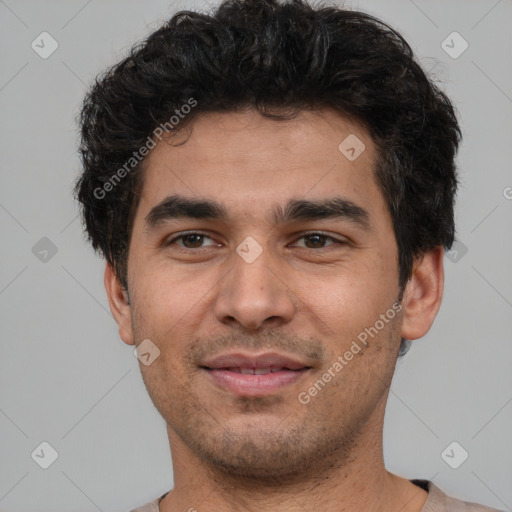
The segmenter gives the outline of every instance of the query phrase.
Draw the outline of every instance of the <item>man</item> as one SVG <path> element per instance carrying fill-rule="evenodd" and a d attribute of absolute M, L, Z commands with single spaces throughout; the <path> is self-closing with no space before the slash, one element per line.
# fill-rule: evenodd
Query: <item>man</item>
<path fill-rule="evenodd" d="M 106 257 L 105 288 L 123 342 L 137 347 L 142 375 L 152 401 L 166 422 L 174 469 L 174 489 L 136 511 L 380 511 L 487 511 L 492 509 L 450 498 L 429 481 L 404 479 L 384 469 L 382 432 L 386 402 L 397 358 L 406 351 L 408 342 L 424 336 L 432 326 L 443 296 L 443 253 L 454 241 L 453 205 L 457 182 L 454 160 L 461 135 L 451 102 L 424 74 L 401 35 L 367 14 L 330 7 L 313 8 L 303 1 L 235 0 L 220 4 L 212 16 L 181 11 L 99 79 L 88 93 L 81 114 L 83 173 L 76 186 L 91 244 Z"/>

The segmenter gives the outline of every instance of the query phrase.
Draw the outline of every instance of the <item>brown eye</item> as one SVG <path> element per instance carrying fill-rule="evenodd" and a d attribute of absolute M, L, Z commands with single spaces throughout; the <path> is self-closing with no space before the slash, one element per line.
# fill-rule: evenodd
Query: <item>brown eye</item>
<path fill-rule="evenodd" d="M 205 247 L 203 243 L 205 239 L 212 239 L 204 234 L 196 232 L 192 232 L 188 233 L 185 233 L 175 237 L 164 245 L 168 246 L 175 245 L 178 240 L 182 243 L 177 244 L 179 248 L 192 249 L 197 249 Z M 208 244 L 211 245 L 216 245 L 214 244 Z"/>
<path fill-rule="evenodd" d="M 307 247 L 312 248 L 319 248 L 319 246 L 323 246 L 323 245 L 326 241 L 328 237 L 324 236 L 326 235 L 320 235 L 316 234 L 314 235 L 308 235 L 303 238 L 306 240 L 308 240 L 312 242 L 313 247 L 309 246 Z"/>
<path fill-rule="evenodd" d="M 329 241 L 339 244 L 343 244 L 344 242 L 328 235 L 320 233 L 309 233 L 301 236 L 299 240 L 309 240 L 309 244 L 307 241 L 305 244 L 305 248 L 312 249 L 321 249 L 326 247 L 325 244 L 328 240 Z M 332 243 L 328 245 L 334 245 Z"/>
<path fill-rule="evenodd" d="M 204 238 L 204 235 L 198 234 L 186 234 L 188 235 L 184 235 L 180 238 L 183 240 L 183 245 L 188 248 L 196 248 L 201 246 Z"/>

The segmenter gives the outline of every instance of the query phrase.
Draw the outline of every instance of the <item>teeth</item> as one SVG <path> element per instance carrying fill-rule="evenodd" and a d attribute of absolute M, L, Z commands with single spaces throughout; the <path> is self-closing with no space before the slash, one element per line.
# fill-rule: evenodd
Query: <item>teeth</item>
<path fill-rule="evenodd" d="M 270 368 L 267 368 L 263 369 L 255 369 L 254 372 L 255 375 L 259 375 L 266 374 L 271 372 Z"/>
<path fill-rule="evenodd" d="M 243 368 L 238 368 L 232 367 L 227 370 L 232 372 L 244 374 L 261 375 L 270 373 L 274 373 L 285 369 L 281 367 L 257 368 L 259 369 Z"/>

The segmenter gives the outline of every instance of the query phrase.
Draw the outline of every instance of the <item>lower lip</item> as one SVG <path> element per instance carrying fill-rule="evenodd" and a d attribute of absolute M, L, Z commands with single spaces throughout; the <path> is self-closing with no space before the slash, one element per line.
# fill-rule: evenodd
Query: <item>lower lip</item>
<path fill-rule="evenodd" d="M 285 370 L 258 375 L 237 373 L 223 369 L 204 369 L 213 379 L 220 386 L 236 394 L 243 396 L 263 396 L 274 393 L 284 387 L 298 381 L 308 370 L 305 368 L 301 370 Z"/>

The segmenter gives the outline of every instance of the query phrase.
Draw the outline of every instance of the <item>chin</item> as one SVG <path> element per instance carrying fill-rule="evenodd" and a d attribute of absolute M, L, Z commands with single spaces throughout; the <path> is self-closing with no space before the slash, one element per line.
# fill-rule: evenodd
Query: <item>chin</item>
<path fill-rule="evenodd" d="M 196 430 L 193 437 L 189 435 L 187 443 L 192 450 L 215 471 L 222 471 L 224 475 L 239 479 L 255 480 L 277 485 L 287 481 L 293 482 L 297 478 L 303 478 L 305 473 L 309 470 L 318 475 L 319 468 L 329 464 L 334 452 L 340 453 L 340 446 L 335 446 L 332 439 L 325 439 L 324 435 L 307 430 L 303 424 L 292 427 L 281 420 L 278 422 L 253 422 L 245 427 L 239 423 L 235 429 L 232 424 L 228 429 L 224 424 L 222 431 L 200 432 Z"/>

